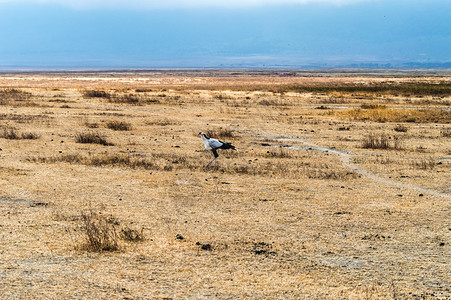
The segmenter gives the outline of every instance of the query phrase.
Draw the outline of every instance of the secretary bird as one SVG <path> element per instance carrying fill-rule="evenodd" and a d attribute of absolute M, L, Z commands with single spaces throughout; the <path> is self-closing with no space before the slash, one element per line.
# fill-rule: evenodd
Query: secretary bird
<path fill-rule="evenodd" d="M 203 132 L 199 132 L 199 134 L 202 138 L 204 143 L 205 149 L 208 150 L 212 151 L 214 155 L 214 158 L 205 166 L 207 167 L 214 161 L 215 161 L 218 156 L 217 149 L 231 149 L 237 151 L 237 149 L 230 143 L 223 142 L 216 139 L 207 137 L 205 133 Z"/>

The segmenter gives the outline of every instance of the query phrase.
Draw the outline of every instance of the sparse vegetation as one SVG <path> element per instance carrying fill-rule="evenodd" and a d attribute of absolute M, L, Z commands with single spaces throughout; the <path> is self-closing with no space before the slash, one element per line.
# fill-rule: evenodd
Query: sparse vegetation
<path fill-rule="evenodd" d="M 127 122 L 121 121 L 110 121 L 106 123 L 107 128 L 118 131 L 130 131 L 132 128 L 131 124 Z"/>
<path fill-rule="evenodd" d="M 353 120 L 383 122 L 388 122 L 431 123 L 438 123 L 447 124 L 451 122 L 451 111 L 445 110 L 419 109 L 395 109 L 381 108 L 363 109 L 360 108 L 356 109 L 351 109 L 344 112 L 337 113 Z"/>
<path fill-rule="evenodd" d="M 408 131 L 408 127 L 404 125 L 400 124 L 398 124 L 394 127 L 394 131 L 399 132 L 406 132 Z"/>
<path fill-rule="evenodd" d="M 416 77 L 406 78 L 375 72 L 369 77 L 351 73 L 317 75 L 316 71 L 302 71 L 299 76 L 280 77 L 271 71 L 246 73 L 243 77 L 228 71 L 181 71 L 153 71 L 88 74 L 78 73 L 0 76 L 0 84 L 28 94 L 2 103 L 0 117 L 0 135 L 12 135 L 14 139 L 0 138 L 0 205 L 3 267 L 0 285 L 4 298 L 63 299 L 74 297 L 102 299 L 208 298 L 315 299 L 397 299 L 449 298 L 447 269 L 443 256 L 449 246 L 446 236 L 448 218 L 451 144 L 448 119 L 450 95 L 430 96 L 426 90 L 405 97 L 395 86 L 426 82 L 442 84 L 451 82 L 450 76 Z M 214 155 L 203 147 L 198 131 L 235 145 L 239 151 L 218 151 L 220 157 L 208 168 L 204 168 Z M 390 86 L 374 92 L 367 89 L 349 91 L 335 87 Z M 85 90 L 102 91 L 110 95 L 90 98 L 80 96 Z M 22 133 L 37 132 L 43 137 L 32 141 L 22 140 Z M 299 86 L 319 87 L 315 91 L 296 93 Z M 78 134 L 89 142 L 77 143 Z M 60 109 L 66 103 L 73 109 Z"/>
<path fill-rule="evenodd" d="M 98 144 L 106 146 L 110 146 L 113 145 L 113 144 L 109 142 L 103 137 L 102 137 L 98 134 L 91 132 L 84 132 L 86 133 L 81 133 L 77 134 L 75 138 L 77 143 L 83 143 Z"/>
<path fill-rule="evenodd" d="M 122 229 L 121 230 L 119 234 L 121 239 L 131 242 L 136 242 L 143 241 L 144 239 L 144 237 L 143 228 L 142 228 L 139 230 L 134 229 L 127 227 Z"/>
<path fill-rule="evenodd" d="M 369 133 L 363 141 L 362 146 L 363 148 L 370 149 L 391 149 L 398 150 L 402 149 L 399 139 L 395 137 L 392 140 L 388 135 L 381 133 L 383 134 L 379 134 Z"/>
<path fill-rule="evenodd" d="M 0 89 L 0 105 L 6 105 L 12 102 L 13 101 L 26 101 L 30 99 L 32 95 L 31 93 L 18 89 L 13 88 L 10 88 L 6 89 Z"/>
<path fill-rule="evenodd" d="M 9 139 L 13 140 L 16 139 L 39 139 L 40 137 L 38 134 L 30 132 L 23 132 L 19 134 L 14 128 L 4 128 L 2 133 L 1 131 L 0 134 L 0 138 Z"/>
<path fill-rule="evenodd" d="M 413 167 L 416 168 L 424 170 L 431 170 L 435 168 L 436 164 L 436 163 L 434 159 L 430 158 L 431 159 L 423 159 L 412 163 Z"/>
<path fill-rule="evenodd" d="M 101 90 L 87 90 L 82 92 L 84 98 L 102 98 L 109 99 L 113 96 L 111 94 L 105 91 Z"/>
<path fill-rule="evenodd" d="M 107 216 L 103 214 L 97 213 L 92 210 L 81 212 L 81 224 L 80 229 L 83 235 L 84 240 L 78 249 L 94 252 L 116 251 L 119 249 L 118 242 L 118 235 L 115 227 L 115 223 Z"/>
<path fill-rule="evenodd" d="M 234 138 L 235 136 L 234 131 L 230 129 L 226 128 L 220 128 L 218 129 L 210 129 L 205 132 L 205 133 L 208 137 L 215 138 Z"/>

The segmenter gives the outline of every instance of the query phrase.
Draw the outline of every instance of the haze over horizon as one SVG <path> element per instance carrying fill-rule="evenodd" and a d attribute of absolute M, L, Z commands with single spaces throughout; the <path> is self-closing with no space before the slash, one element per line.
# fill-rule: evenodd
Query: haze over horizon
<path fill-rule="evenodd" d="M 178 0 L 156 1 L 132 0 L 127 1 L 83 0 L 0 0 L 0 69 L 29 68 L 142 68 L 227 67 L 301 67 L 316 66 L 323 67 L 379 65 L 398 66 L 409 64 L 451 66 L 451 1 L 443 0 L 391 0 L 219 0 Z"/>

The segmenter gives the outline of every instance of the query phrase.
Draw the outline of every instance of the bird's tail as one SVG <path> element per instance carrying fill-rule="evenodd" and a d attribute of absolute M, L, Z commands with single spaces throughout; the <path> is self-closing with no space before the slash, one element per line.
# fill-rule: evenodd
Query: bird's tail
<path fill-rule="evenodd" d="M 223 143 L 223 145 L 219 148 L 224 149 L 231 149 L 237 151 L 238 151 L 232 144 L 228 143 Z"/>

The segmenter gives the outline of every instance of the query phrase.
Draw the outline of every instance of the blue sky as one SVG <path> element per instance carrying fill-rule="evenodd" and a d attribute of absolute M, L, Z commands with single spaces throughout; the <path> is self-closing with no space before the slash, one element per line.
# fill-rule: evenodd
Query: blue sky
<path fill-rule="evenodd" d="M 0 0 L 0 68 L 140 68 L 191 67 L 330 66 L 373 63 L 398 65 L 406 62 L 435 63 L 451 62 L 451 0 L 227 0 L 167 0 L 163 1 L 151 0 Z"/>

